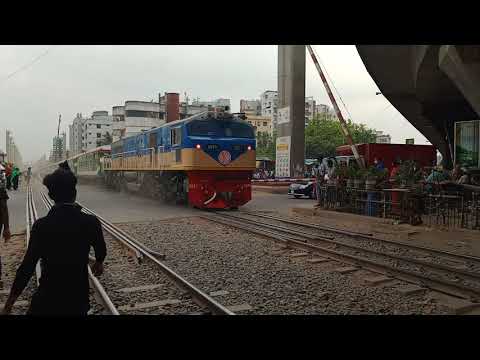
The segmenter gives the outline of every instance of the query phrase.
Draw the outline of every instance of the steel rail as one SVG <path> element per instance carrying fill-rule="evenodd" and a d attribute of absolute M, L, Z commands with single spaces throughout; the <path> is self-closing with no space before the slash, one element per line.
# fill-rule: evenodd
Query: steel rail
<path fill-rule="evenodd" d="M 109 315 L 120 315 L 117 309 L 106 292 L 104 288 L 100 282 L 95 276 L 92 272 L 90 266 L 87 266 L 88 270 L 89 280 L 90 285 L 94 290 L 94 295 L 96 299 L 103 307 Z M 53 205 L 50 199 L 48 199 L 42 191 L 41 195 L 43 203 L 47 210 L 51 209 Z"/>
<path fill-rule="evenodd" d="M 154 262 L 159 269 L 172 279 L 176 285 L 190 293 L 193 299 L 199 304 L 211 310 L 213 314 L 220 315 L 235 315 L 235 313 L 230 310 L 196 287 L 163 263 L 154 255 L 159 253 L 154 252 L 122 230 L 117 227 L 107 220 L 100 216 L 90 209 L 77 202 L 86 213 L 97 217 L 107 232 L 108 232 L 113 236 L 126 243 L 137 250 L 146 258 Z"/>
<path fill-rule="evenodd" d="M 368 259 L 357 256 L 347 254 L 324 247 L 296 240 L 284 239 L 275 235 L 267 234 L 261 230 L 255 229 L 248 225 L 237 220 L 233 220 L 218 214 L 214 216 L 199 216 L 205 219 L 254 233 L 269 237 L 288 246 L 321 254 L 328 258 L 353 265 L 362 267 L 373 272 L 379 273 L 422 286 L 428 287 L 433 290 L 465 299 L 478 301 L 480 297 L 480 289 L 475 288 L 447 280 L 437 279 L 408 270 L 400 269 Z"/>
<path fill-rule="evenodd" d="M 38 215 L 36 210 L 36 206 L 33 198 L 33 194 L 30 184 L 27 189 L 27 229 L 26 244 L 28 248 L 30 242 L 31 232 L 33 225 L 36 221 L 38 219 Z M 41 265 L 39 260 L 35 266 L 35 275 L 37 286 L 41 285 L 40 284 L 41 272 Z"/>
<path fill-rule="evenodd" d="M 357 245 L 347 244 L 333 239 L 321 238 L 317 238 L 313 237 L 314 234 L 307 234 L 309 235 L 304 238 L 322 241 L 333 244 L 337 246 L 342 246 L 353 250 L 367 252 L 376 255 L 387 257 L 394 260 L 399 260 L 416 264 L 436 270 L 440 269 L 444 271 L 465 276 L 476 280 L 480 280 L 480 273 L 468 271 L 451 267 L 446 265 L 420 260 L 399 255 L 390 254 L 387 252 L 380 251 L 362 247 Z M 261 223 L 251 219 L 228 214 L 221 214 L 225 216 L 231 217 L 251 223 L 271 228 L 275 225 Z M 304 236 L 304 232 L 299 232 L 300 236 Z M 285 227 L 278 227 L 281 229 Z"/>
<path fill-rule="evenodd" d="M 480 257 L 472 256 L 473 255 L 460 254 L 445 250 L 441 250 L 425 246 L 409 244 L 401 241 L 394 241 L 374 236 L 370 234 L 347 231 L 333 227 L 289 220 L 263 214 L 256 214 L 249 212 L 245 213 L 249 215 L 280 221 L 287 223 L 295 224 L 295 225 L 308 227 L 319 230 L 323 230 L 354 237 L 377 241 L 412 249 L 422 251 L 434 253 L 448 257 L 457 258 L 480 262 Z"/>

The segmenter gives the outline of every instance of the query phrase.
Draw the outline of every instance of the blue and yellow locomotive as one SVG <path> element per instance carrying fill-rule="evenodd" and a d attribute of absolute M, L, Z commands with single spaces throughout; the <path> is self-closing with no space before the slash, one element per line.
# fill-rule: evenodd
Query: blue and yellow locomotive
<path fill-rule="evenodd" d="M 167 123 L 161 126 L 131 137 L 125 138 L 113 143 L 111 149 L 111 158 L 105 158 L 104 170 L 107 184 L 118 186 L 123 180 L 126 173 L 136 172 L 140 176 L 141 190 L 152 195 L 159 195 L 167 200 L 183 200 L 198 208 L 236 208 L 251 200 L 251 179 L 255 166 L 255 134 L 252 126 L 235 114 L 208 111 L 188 118 Z"/>

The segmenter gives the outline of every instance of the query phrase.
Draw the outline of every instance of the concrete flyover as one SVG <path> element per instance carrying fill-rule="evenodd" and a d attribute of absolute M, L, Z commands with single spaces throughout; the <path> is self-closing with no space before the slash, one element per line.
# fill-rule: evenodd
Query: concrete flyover
<path fill-rule="evenodd" d="M 453 160 L 454 132 L 454 123 L 458 121 L 466 121 L 479 119 L 480 109 L 480 46 L 472 45 L 465 46 L 451 45 L 358 45 L 357 50 L 370 75 L 382 93 L 400 113 L 440 151 L 448 167 L 452 165 Z"/>

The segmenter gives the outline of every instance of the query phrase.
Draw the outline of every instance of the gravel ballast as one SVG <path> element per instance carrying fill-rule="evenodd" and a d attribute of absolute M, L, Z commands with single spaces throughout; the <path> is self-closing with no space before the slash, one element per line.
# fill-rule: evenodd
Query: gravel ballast
<path fill-rule="evenodd" d="M 182 291 L 148 259 L 145 259 L 139 264 L 109 233 L 103 232 L 107 246 L 107 257 L 104 263 L 104 273 L 98 279 L 121 315 L 139 315 L 146 314 L 165 315 L 197 313 L 202 312 L 202 308 L 194 302 L 189 294 Z M 103 314 L 103 307 L 95 300 L 92 288 L 90 292 L 91 314 Z M 143 304 L 147 307 L 141 309 L 134 309 L 133 306 Z"/>
<path fill-rule="evenodd" d="M 342 274 L 334 270 L 348 265 L 332 261 L 320 263 L 312 263 L 308 261 L 314 255 L 292 257 L 298 250 L 281 250 L 278 245 L 271 240 L 195 217 L 167 221 L 121 224 L 121 228 L 152 249 L 166 255 L 165 263 L 206 293 L 219 293 L 211 296 L 226 306 L 237 308 L 239 314 L 445 314 L 450 312 L 449 308 L 437 303 L 428 296 L 428 291 L 409 295 L 402 294 L 398 289 L 407 284 L 393 279 L 380 286 L 365 286 L 365 278 L 379 275 L 363 270 Z"/>

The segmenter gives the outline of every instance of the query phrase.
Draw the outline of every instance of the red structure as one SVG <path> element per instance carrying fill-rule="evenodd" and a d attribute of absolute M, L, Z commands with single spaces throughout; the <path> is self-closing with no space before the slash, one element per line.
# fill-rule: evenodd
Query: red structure
<path fill-rule="evenodd" d="M 245 204 L 251 200 L 251 181 L 252 171 L 187 171 L 189 184 L 188 199 L 190 204 L 198 208 L 222 209 L 229 208 L 237 208 Z"/>
<path fill-rule="evenodd" d="M 436 150 L 434 146 L 430 145 L 391 144 L 383 144 L 371 143 L 369 144 L 358 144 L 357 147 L 359 153 L 365 160 L 366 166 L 373 165 L 374 159 L 375 157 L 383 159 L 384 164 L 386 168 L 391 168 L 392 164 L 395 159 L 401 159 L 402 161 L 413 160 L 417 162 L 420 167 L 428 167 L 436 165 Z M 336 150 L 337 156 L 353 156 L 351 148 L 348 144 L 337 148 Z"/>
<path fill-rule="evenodd" d="M 179 94 L 177 93 L 165 93 L 166 105 L 166 123 L 170 122 L 175 121 L 180 119 L 179 112 Z"/>

